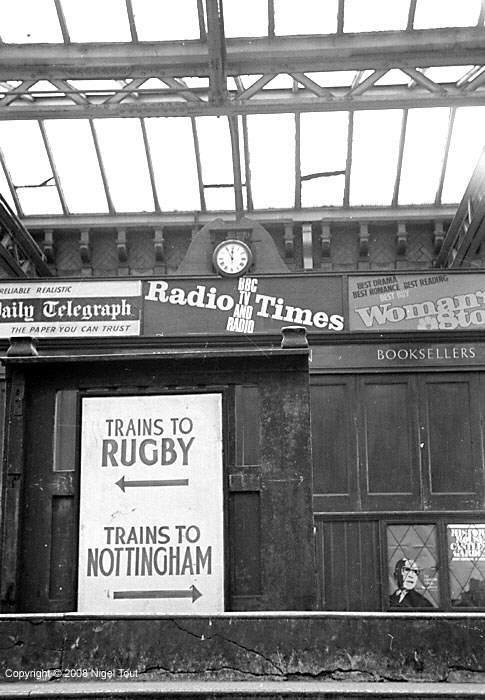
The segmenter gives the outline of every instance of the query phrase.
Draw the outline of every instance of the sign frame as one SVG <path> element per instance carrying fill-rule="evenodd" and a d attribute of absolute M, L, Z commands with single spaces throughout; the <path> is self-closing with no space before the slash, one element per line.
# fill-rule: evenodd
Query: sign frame
<path fill-rule="evenodd" d="M 82 484 L 81 480 L 82 446 L 82 409 L 84 399 L 99 398 L 107 399 L 164 397 L 218 395 L 220 399 L 220 418 L 221 440 L 220 466 L 221 500 L 222 507 L 220 560 L 222 564 L 221 610 L 213 612 L 190 610 L 178 612 L 170 610 L 150 612 L 129 611 L 123 612 L 113 610 L 112 614 L 169 616 L 190 614 L 194 616 L 212 614 L 219 614 L 226 611 L 229 598 L 230 577 L 229 564 L 229 502 L 228 498 L 229 490 L 228 461 L 228 424 L 229 418 L 227 409 L 229 388 L 225 385 L 211 384 L 203 387 L 188 385 L 182 385 L 168 389 L 163 387 L 146 390 L 126 388 L 118 393 L 108 390 L 101 389 L 81 391 L 78 398 L 80 419 L 77 444 L 79 445 L 78 457 L 79 467 L 79 524 L 77 565 L 78 569 L 77 582 L 76 607 L 79 612 L 79 584 L 81 576 L 81 560 L 80 553 L 81 531 L 81 504 Z M 92 614 L 110 614 L 108 610 L 103 613 Z M 197 591 L 195 595 L 197 600 Z"/>

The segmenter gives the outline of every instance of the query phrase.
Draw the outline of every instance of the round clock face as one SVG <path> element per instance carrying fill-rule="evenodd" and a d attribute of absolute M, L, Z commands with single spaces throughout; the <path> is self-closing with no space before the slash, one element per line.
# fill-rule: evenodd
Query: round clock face
<path fill-rule="evenodd" d="M 222 242 L 215 248 L 213 256 L 213 262 L 217 272 L 224 276 L 241 276 L 248 270 L 252 262 L 252 254 L 250 249 L 244 242 L 237 240 L 227 240 Z"/>

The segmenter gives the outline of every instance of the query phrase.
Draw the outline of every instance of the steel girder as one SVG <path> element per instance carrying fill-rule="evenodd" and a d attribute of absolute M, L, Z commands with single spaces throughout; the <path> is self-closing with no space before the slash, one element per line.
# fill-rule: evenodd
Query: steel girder
<path fill-rule="evenodd" d="M 40 45 L 0 45 L 0 78 L 3 82 L 3 95 L 0 99 L 0 119 L 79 118 L 222 115 L 269 113 L 477 105 L 485 104 L 485 31 L 481 28 L 468 28 L 314 36 L 243 39 L 227 39 L 223 47 L 199 41 L 151 43 Z M 423 73 L 426 67 L 449 65 L 476 66 L 474 77 L 454 83 L 436 83 Z M 371 69 L 371 74 L 351 86 L 330 88 L 320 84 L 314 73 L 327 71 Z M 118 89 L 98 91 L 79 90 L 68 80 L 93 79 L 125 79 Z M 409 78 L 408 84 L 388 85 L 378 83 L 392 68 L 400 68 Z M 293 83 L 286 89 L 271 89 L 271 80 L 281 74 L 289 75 Z M 143 83 L 151 77 L 161 78 L 165 88 L 144 90 Z M 209 77 L 207 87 L 192 87 L 183 80 L 192 77 Z M 52 86 L 52 93 L 35 91 L 36 80 L 48 80 Z M 225 91 L 225 76 L 233 76 L 240 88 Z M 241 75 L 262 76 L 243 87 Z M 4 81 L 21 80 L 20 85 L 14 86 Z M 219 69 L 223 57 L 224 76 Z"/>

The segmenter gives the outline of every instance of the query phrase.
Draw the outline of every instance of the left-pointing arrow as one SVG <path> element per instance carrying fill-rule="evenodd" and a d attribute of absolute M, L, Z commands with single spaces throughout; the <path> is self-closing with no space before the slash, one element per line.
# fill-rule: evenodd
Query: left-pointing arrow
<path fill-rule="evenodd" d="M 113 599 L 168 599 L 172 598 L 177 599 L 192 598 L 192 602 L 194 602 L 203 595 L 193 584 L 188 590 L 163 590 L 141 591 L 113 591 Z"/>
<path fill-rule="evenodd" d="M 124 475 L 115 483 L 124 493 L 126 488 L 135 487 L 151 487 L 174 486 L 186 486 L 190 483 L 188 479 L 157 480 L 125 480 Z"/>

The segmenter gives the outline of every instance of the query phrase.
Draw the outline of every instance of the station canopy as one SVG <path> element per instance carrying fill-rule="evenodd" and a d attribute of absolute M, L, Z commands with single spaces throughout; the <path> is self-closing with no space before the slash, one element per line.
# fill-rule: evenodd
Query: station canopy
<path fill-rule="evenodd" d="M 132 213 L 169 213 L 208 212 L 308 211 L 308 221 L 317 218 L 322 209 L 364 207 L 445 207 L 459 203 L 485 143 L 485 5 L 477 0 L 182 0 L 0 0 L 0 191 L 16 213 L 27 222 L 39 217 L 55 225 L 72 216 Z"/>

